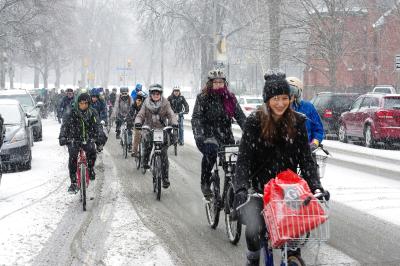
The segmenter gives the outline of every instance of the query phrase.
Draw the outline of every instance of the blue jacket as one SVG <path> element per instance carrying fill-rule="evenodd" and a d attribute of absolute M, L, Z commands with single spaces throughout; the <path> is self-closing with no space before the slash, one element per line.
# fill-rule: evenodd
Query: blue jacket
<path fill-rule="evenodd" d="M 137 91 L 134 89 L 131 93 L 131 97 L 134 103 L 135 99 L 136 101 L 137 93 L 140 91 Z M 147 98 L 147 95 L 144 91 L 140 90 L 145 98 L 146 96 Z"/>
<path fill-rule="evenodd" d="M 300 113 L 304 114 L 307 118 L 306 123 L 306 127 L 308 135 L 309 142 L 310 142 L 314 139 L 316 139 L 321 143 L 324 137 L 324 131 L 322 122 L 318 113 L 313 104 L 307 101 L 303 100 L 302 99 L 299 105 L 294 102 L 292 106 L 293 110 Z"/>
<path fill-rule="evenodd" d="M 91 107 L 95 109 L 99 115 L 100 121 L 103 120 L 106 122 L 107 122 L 107 107 L 105 102 L 99 99 L 96 102 L 91 104 Z"/>

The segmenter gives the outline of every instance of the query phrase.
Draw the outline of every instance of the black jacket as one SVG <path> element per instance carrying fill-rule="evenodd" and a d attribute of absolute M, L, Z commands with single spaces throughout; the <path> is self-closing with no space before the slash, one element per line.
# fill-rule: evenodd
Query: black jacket
<path fill-rule="evenodd" d="M 91 139 L 95 141 L 99 145 L 104 145 L 106 141 L 106 137 L 103 131 L 99 120 L 96 111 L 90 107 L 86 112 L 82 112 L 74 107 L 71 112 L 66 115 L 60 131 L 59 137 L 61 140 L 62 136 L 68 140 L 83 141 L 87 141 Z"/>
<path fill-rule="evenodd" d="M 206 94 L 202 93 L 197 96 L 193 111 L 191 123 L 194 136 L 197 145 L 201 144 L 207 138 L 215 137 L 220 145 L 233 144 L 234 142 L 234 138 L 231 127 L 233 119 L 229 117 L 224 109 L 222 97 L 220 95 L 212 94 Z M 241 128 L 243 128 L 246 118 L 239 104 L 236 102 L 234 117 Z"/>
<path fill-rule="evenodd" d="M 137 105 L 135 101 L 130 107 L 129 113 L 128 114 L 126 118 L 127 126 L 128 128 L 132 128 L 134 126 L 134 122 L 137 114 L 138 114 L 140 110 L 143 105 L 143 102 L 140 107 L 138 106 Z"/>
<path fill-rule="evenodd" d="M 251 186 L 258 191 L 262 192 L 265 184 L 279 173 L 290 168 L 293 172 L 297 172 L 298 164 L 302 173 L 302 177 L 306 180 L 311 190 L 313 191 L 321 186 L 320 182 L 317 176 L 317 169 L 311 155 L 305 123 L 306 117 L 299 113 L 295 113 L 296 121 L 295 126 L 297 133 L 293 141 L 286 141 L 283 139 L 274 143 L 270 143 L 260 138 L 261 127 L 259 118 L 254 111 L 247 119 L 244 128 L 240 145 L 235 175 L 233 182 L 236 191 L 243 189 L 247 189 Z"/>
<path fill-rule="evenodd" d="M 65 116 L 71 111 L 73 103 L 74 103 L 74 97 L 70 98 L 68 96 L 64 96 L 61 100 L 59 105 L 59 109 L 58 111 L 59 117 L 64 119 Z"/>
<path fill-rule="evenodd" d="M 184 112 L 186 114 L 190 113 L 189 112 L 189 106 L 184 96 L 180 95 L 179 96 L 171 95 L 167 98 L 170 103 L 172 110 L 176 113 Z"/>

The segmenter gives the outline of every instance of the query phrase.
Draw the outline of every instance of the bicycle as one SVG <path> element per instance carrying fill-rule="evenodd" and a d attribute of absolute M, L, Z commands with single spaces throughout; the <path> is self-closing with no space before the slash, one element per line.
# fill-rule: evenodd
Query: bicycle
<path fill-rule="evenodd" d="M 162 172 L 162 164 L 161 155 L 162 149 L 164 145 L 168 145 L 169 141 L 168 142 L 169 131 L 174 129 L 170 126 L 165 127 L 162 129 L 152 129 L 147 126 L 143 126 L 141 130 L 146 130 L 152 134 L 153 150 L 152 148 L 150 163 L 150 168 L 152 172 L 153 180 L 153 191 L 156 195 L 156 199 L 159 200 L 161 199 L 161 194 Z M 143 161 L 142 166 L 143 172 L 141 173 L 145 174 L 146 170 L 143 166 Z M 145 151 L 142 147 L 140 151 Z M 143 141 L 141 141 L 141 145 L 143 145 Z M 142 154 L 142 158 L 144 157 Z"/>
<path fill-rule="evenodd" d="M 211 197 L 206 200 L 205 208 L 208 222 L 212 229 L 214 229 L 218 226 L 220 213 L 220 212 L 223 207 L 225 214 L 225 218 L 226 232 L 229 240 L 233 245 L 237 244 L 240 239 L 242 226 L 239 219 L 233 219 L 233 210 L 234 190 L 232 180 L 235 172 L 237 156 L 238 154 L 239 146 L 235 144 L 236 145 L 227 145 L 222 147 L 218 153 L 217 160 L 214 167 L 213 173 L 210 180 L 210 186 L 213 193 Z M 218 166 L 222 166 L 224 173 L 224 182 L 222 194 L 220 196 L 220 180 Z"/>
<path fill-rule="evenodd" d="M 317 244 L 318 248 L 315 256 L 314 265 L 316 265 L 321 244 L 329 239 L 329 206 L 324 197 L 329 196 L 329 192 L 325 191 L 314 194 L 314 198 L 309 197 L 304 200 L 294 200 L 290 199 L 280 200 L 274 200 L 265 206 L 260 215 L 264 214 L 264 220 L 266 224 L 266 229 L 261 241 L 261 247 L 264 253 L 264 266 L 274 266 L 273 250 L 277 249 L 281 251 L 280 266 L 307 266 L 300 254 L 300 248 L 306 247 L 306 244 Z M 282 209 L 282 206 L 306 206 L 313 202 L 318 204 L 324 209 L 324 215 L 313 209 L 305 215 L 301 214 L 297 215 L 291 214 L 287 214 L 281 211 L 276 212 L 275 209 Z M 323 223 L 302 235 L 290 238 L 285 238 L 288 235 L 296 235 L 298 228 L 309 226 L 311 219 L 323 220 Z M 263 200 L 263 194 L 256 192 L 250 188 L 246 202 L 236 208 L 238 211 L 252 200 Z M 277 237 L 286 239 L 284 244 L 278 247 L 273 247 L 269 237 Z M 275 226 L 283 219 L 287 219 L 292 222 L 300 220 L 300 224 L 296 226 L 289 224 L 283 228 Z M 267 212 L 270 216 L 267 219 Z M 271 213 L 273 214 L 271 218 Z"/>
<path fill-rule="evenodd" d="M 81 143 L 78 155 L 77 166 L 76 179 L 77 183 L 77 187 L 80 193 L 80 201 L 82 202 L 83 210 L 84 211 L 86 211 L 86 192 L 89 185 L 89 174 L 86 154 L 81 145 L 85 145 L 88 143 L 86 142 L 76 142 L 75 140 L 75 143 Z"/>
<path fill-rule="evenodd" d="M 142 147 L 141 140 L 139 141 L 139 145 L 137 153 L 135 157 L 134 158 L 136 166 L 136 169 L 139 170 L 141 166 L 142 151 Z M 141 136 L 140 137 L 141 139 Z"/>
<path fill-rule="evenodd" d="M 122 138 L 121 136 L 120 143 L 122 147 L 123 155 L 123 157 L 126 159 L 128 155 L 128 149 L 132 142 L 132 134 L 128 134 L 131 130 L 127 128 L 126 121 L 124 120 L 122 125 L 121 126 Z"/>

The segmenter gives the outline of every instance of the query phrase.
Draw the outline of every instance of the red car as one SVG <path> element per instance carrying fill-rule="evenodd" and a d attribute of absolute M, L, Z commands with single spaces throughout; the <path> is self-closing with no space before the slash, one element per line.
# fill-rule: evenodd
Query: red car
<path fill-rule="evenodd" d="M 350 139 L 359 139 L 364 141 L 366 147 L 374 147 L 379 142 L 389 143 L 396 142 L 400 142 L 400 94 L 376 94 L 373 93 L 362 95 L 355 100 L 350 108 L 350 110 L 343 113 L 340 118 L 339 137 L 339 141 L 346 142 Z"/>

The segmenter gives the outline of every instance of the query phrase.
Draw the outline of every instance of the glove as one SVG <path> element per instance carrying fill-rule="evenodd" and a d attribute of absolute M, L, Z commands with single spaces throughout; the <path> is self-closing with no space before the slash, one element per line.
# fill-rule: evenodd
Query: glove
<path fill-rule="evenodd" d="M 321 193 L 325 194 L 320 198 L 318 199 L 321 199 L 323 198 L 327 201 L 331 200 L 330 199 L 330 195 L 329 191 L 325 191 L 322 187 L 321 185 L 320 187 L 314 190 L 313 193 L 314 194 Z"/>
<path fill-rule="evenodd" d="M 319 146 L 319 141 L 317 139 L 313 139 L 311 143 L 310 142 L 310 146 L 311 152 L 314 152 Z"/>
<path fill-rule="evenodd" d="M 176 129 L 177 128 L 180 126 L 177 124 L 173 124 L 172 127 Z"/>
<path fill-rule="evenodd" d="M 142 124 L 140 123 L 135 123 L 134 127 L 135 125 L 135 129 L 141 129 L 142 128 Z"/>
<path fill-rule="evenodd" d="M 66 145 L 68 142 L 66 138 L 64 137 L 60 137 L 59 140 L 59 145 L 62 146 Z"/>
<path fill-rule="evenodd" d="M 101 152 L 103 149 L 103 145 L 96 145 L 96 148 L 97 152 Z"/>

